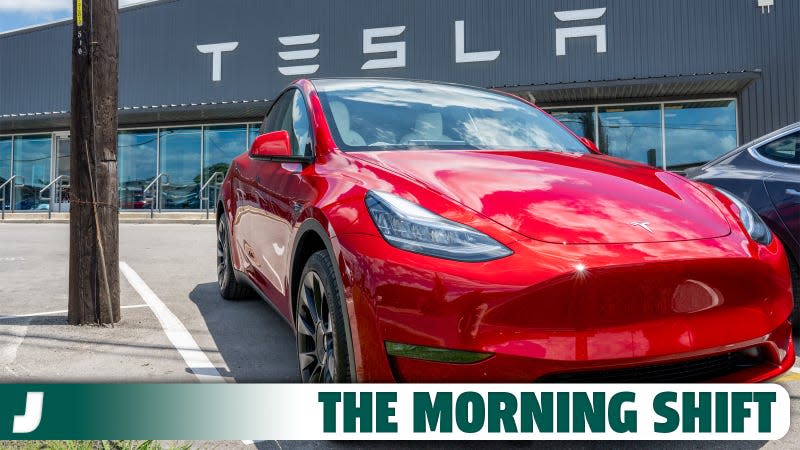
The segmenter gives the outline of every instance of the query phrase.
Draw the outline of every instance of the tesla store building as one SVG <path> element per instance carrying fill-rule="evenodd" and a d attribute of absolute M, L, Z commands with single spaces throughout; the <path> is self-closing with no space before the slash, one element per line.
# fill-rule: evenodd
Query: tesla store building
<path fill-rule="evenodd" d="M 163 0 L 122 9 L 120 17 L 120 119 L 118 171 L 121 209 L 144 207 L 143 188 L 162 172 L 170 178 L 155 198 L 163 209 L 200 209 L 199 189 L 214 172 L 225 170 L 231 158 L 247 149 L 272 98 L 291 80 L 302 77 L 400 77 L 458 82 L 510 91 L 538 104 L 575 131 L 594 140 L 603 152 L 675 171 L 702 163 L 756 137 L 800 119 L 800 77 L 796 68 L 800 52 L 800 2 L 791 0 L 190 0 Z M 60 175 L 69 175 L 69 130 L 71 23 L 67 21 L 0 34 L 0 184 L 15 174 L 20 185 L 6 191 L 16 210 L 47 209 L 38 191 Z"/>

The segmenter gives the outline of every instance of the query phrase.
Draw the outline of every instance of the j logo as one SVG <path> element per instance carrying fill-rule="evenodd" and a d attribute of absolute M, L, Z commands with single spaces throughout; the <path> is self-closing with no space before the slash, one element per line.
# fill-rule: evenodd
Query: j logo
<path fill-rule="evenodd" d="M 37 429 L 41 421 L 44 393 L 42 392 L 28 392 L 27 394 L 25 414 L 21 416 L 15 416 L 13 423 L 13 433 L 18 434 L 31 433 Z"/>

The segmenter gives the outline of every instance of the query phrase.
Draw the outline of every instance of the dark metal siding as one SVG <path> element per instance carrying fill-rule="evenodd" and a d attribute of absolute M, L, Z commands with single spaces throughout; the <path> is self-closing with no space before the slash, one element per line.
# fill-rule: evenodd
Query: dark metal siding
<path fill-rule="evenodd" d="M 762 14 L 752 0 L 237 0 L 171 0 L 129 8 L 121 16 L 121 106 L 153 106 L 239 100 L 267 100 L 292 78 L 281 75 L 277 69 L 283 62 L 278 58 L 279 36 L 319 33 L 319 71 L 312 76 L 389 76 L 442 80 L 496 87 L 533 86 L 556 83 L 574 83 L 760 71 L 762 75 L 739 93 L 742 139 L 749 139 L 800 119 L 800 75 L 796 66 L 800 51 L 800 0 L 777 0 L 771 14 Z M 69 23 L 0 37 L 0 122 L 4 115 L 67 110 L 69 102 Z M 406 25 L 402 39 L 407 42 L 407 67 L 398 69 L 364 71 L 359 68 L 366 60 L 379 55 L 362 55 L 362 29 Z M 558 23 L 554 11 L 607 7 L 605 16 L 585 23 L 607 25 L 608 53 L 596 54 L 594 39 L 568 39 L 566 56 L 555 55 L 555 28 L 583 23 Z M 500 58 L 490 63 L 456 64 L 454 60 L 454 24 L 455 20 L 466 20 L 467 51 L 501 50 Z M 238 50 L 223 55 L 223 82 L 211 82 L 211 56 L 198 53 L 195 45 L 238 40 Z M 569 93 L 564 100 L 587 100 L 588 90 Z"/>

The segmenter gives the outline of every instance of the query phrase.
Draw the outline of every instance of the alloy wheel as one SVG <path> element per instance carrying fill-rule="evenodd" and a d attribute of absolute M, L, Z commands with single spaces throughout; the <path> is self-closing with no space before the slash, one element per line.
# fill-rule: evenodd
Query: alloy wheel
<path fill-rule="evenodd" d="M 315 272 L 311 271 L 306 274 L 300 289 L 297 316 L 297 331 L 298 349 L 302 382 L 307 383 L 332 383 L 336 378 L 336 359 L 334 349 L 334 332 L 328 295 L 320 278 Z"/>

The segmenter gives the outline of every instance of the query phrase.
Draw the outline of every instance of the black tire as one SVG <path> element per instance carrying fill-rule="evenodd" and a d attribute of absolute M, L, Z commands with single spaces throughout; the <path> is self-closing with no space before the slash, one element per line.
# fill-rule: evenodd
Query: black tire
<path fill-rule="evenodd" d="M 326 251 L 318 251 L 309 258 L 302 273 L 296 295 L 295 322 L 297 329 L 297 343 L 301 380 L 305 383 L 346 383 L 351 381 L 349 351 L 350 347 L 345 330 L 346 317 L 342 309 L 341 294 L 338 286 L 337 275 L 330 257 Z"/>
<path fill-rule="evenodd" d="M 218 284 L 221 296 L 227 300 L 237 300 L 241 299 L 252 298 L 254 293 L 250 287 L 237 281 L 231 260 L 230 241 L 230 236 L 226 217 L 223 213 L 217 221 L 217 262 Z"/>

